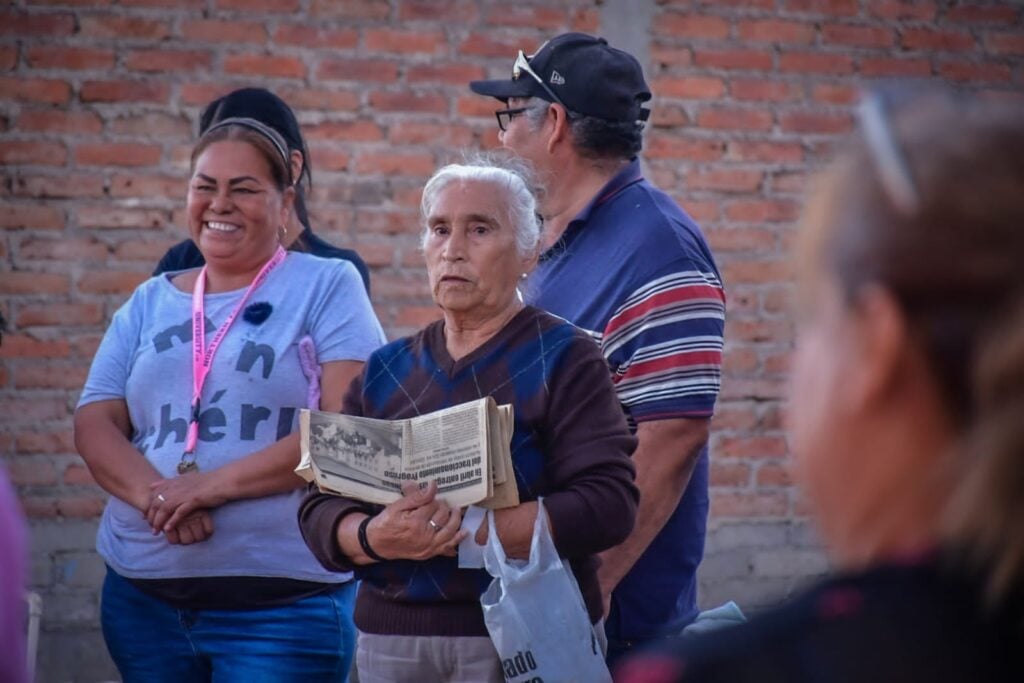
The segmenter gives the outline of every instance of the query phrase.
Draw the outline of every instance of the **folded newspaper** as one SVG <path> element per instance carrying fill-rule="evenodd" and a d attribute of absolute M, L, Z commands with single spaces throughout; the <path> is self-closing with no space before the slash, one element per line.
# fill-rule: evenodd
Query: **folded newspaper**
<path fill-rule="evenodd" d="M 401 485 L 409 480 L 420 483 L 437 482 L 438 496 L 454 507 L 473 505 L 496 509 L 517 505 L 519 501 L 511 460 L 510 445 L 513 428 L 513 409 L 511 405 L 497 405 L 493 398 L 488 397 L 409 419 L 383 420 L 303 409 L 300 416 L 301 461 L 295 472 L 324 492 L 379 504 L 387 504 L 401 498 Z"/>

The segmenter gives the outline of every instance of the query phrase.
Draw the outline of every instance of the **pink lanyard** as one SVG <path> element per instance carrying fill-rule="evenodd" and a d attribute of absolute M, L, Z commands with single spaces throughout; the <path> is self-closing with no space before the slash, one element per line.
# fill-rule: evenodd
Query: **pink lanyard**
<path fill-rule="evenodd" d="M 186 447 L 179 465 L 179 472 L 195 469 L 195 451 L 197 446 L 201 397 L 203 387 L 210 370 L 214 356 L 229 329 L 251 295 L 267 278 L 272 270 L 286 258 L 286 251 L 279 245 L 274 255 L 261 269 L 236 306 L 215 334 L 209 346 L 205 348 L 205 315 L 204 298 L 207 267 L 203 267 L 194 285 L 192 301 L 193 343 L 193 395 L 191 407 L 191 415 L 186 438 Z"/>

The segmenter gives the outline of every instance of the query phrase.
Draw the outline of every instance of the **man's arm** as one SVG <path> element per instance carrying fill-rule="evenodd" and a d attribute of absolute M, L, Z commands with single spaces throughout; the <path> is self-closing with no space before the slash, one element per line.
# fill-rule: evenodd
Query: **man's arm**
<path fill-rule="evenodd" d="M 661 530 L 678 505 L 694 470 L 701 450 L 708 441 L 710 418 L 675 418 L 640 422 L 637 432 L 639 442 L 633 457 L 636 474 L 636 484 L 640 491 L 640 502 L 633 532 L 623 543 L 600 554 L 603 563 L 597 572 L 607 615 L 611 593 L 628 572 Z"/>

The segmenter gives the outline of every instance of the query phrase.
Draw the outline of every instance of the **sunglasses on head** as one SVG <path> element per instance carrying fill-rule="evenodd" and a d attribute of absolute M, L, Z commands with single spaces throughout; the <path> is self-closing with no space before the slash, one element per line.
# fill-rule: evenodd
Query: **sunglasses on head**
<path fill-rule="evenodd" d="M 524 71 L 538 83 L 551 99 L 551 101 L 556 102 L 568 111 L 572 110 L 565 104 L 543 80 L 531 67 L 527 57 L 522 50 L 519 50 L 513 66 L 512 75 L 512 80 L 518 80 Z"/>

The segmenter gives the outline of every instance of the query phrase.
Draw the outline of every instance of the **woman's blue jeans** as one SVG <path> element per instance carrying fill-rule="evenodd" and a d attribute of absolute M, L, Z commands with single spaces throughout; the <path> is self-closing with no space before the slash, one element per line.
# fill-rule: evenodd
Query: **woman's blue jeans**
<path fill-rule="evenodd" d="M 304 599 L 282 607 L 247 610 L 179 610 L 139 590 L 129 581 L 109 569 L 103 587 L 101 611 L 102 628 L 108 649 L 125 683 L 224 683 L 242 681 L 247 683 L 322 682 L 346 682 L 354 653 L 356 632 L 351 618 L 357 586 L 352 582 L 342 585 L 338 590 Z"/>

